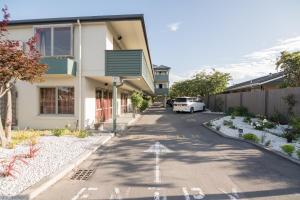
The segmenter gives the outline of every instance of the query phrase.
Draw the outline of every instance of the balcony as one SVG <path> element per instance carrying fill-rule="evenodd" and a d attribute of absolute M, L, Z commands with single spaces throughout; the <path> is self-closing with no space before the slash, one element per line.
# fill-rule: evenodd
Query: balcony
<path fill-rule="evenodd" d="M 72 58 L 64 57 L 45 57 L 41 59 L 41 63 L 48 65 L 48 69 L 46 73 L 48 75 L 63 75 L 76 76 L 76 63 Z"/>
<path fill-rule="evenodd" d="M 154 82 L 152 70 L 151 66 L 148 66 L 144 55 L 142 50 L 106 50 L 105 57 L 105 76 L 109 76 L 130 77 L 137 77 L 142 79 L 142 83 L 137 85 L 139 87 L 153 94 L 154 92 Z M 146 88 L 143 88 L 144 83 L 146 84 Z"/>
<path fill-rule="evenodd" d="M 154 81 L 157 82 L 169 82 L 169 75 L 155 75 L 154 77 Z"/>
<path fill-rule="evenodd" d="M 169 92 L 169 89 L 167 88 L 155 88 L 155 93 L 156 95 L 160 95 L 167 96 Z"/>

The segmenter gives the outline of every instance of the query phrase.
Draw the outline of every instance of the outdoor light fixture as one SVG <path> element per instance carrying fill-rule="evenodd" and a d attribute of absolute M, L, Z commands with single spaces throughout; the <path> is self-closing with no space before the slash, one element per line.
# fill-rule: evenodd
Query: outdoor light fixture
<path fill-rule="evenodd" d="M 240 139 L 243 135 L 243 129 L 239 128 L 238 131 Z"/>

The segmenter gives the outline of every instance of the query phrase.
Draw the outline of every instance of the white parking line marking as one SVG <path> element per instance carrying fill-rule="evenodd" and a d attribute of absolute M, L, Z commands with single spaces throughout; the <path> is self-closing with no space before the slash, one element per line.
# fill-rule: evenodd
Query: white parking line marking
<path fill-rule="evenodd" d="M 71 199 L 73 200 L 77 200 L 80 196 L 86 189 L 87 188 L 83 188 Z"/>
<path fill-rule="evenodd" d="M 115 186 L 113 194 L 111 194 L 110 199 L 111 200 L 122 200 L 122 198 L 120 194 L 120 189 L 116 187 Z"/>
<path fill-rule="evenodd" d="M 196 188 L 191 188 L 191 191 L 196 191 L 200 194 L 194 195 L 193 194 L 194 199 L 202 199 L 206 196 L 205 195 L 201 189 L 202 188 L 198 188 L 194 187 Z"/>
<path fill-rule="evenodd" d="M 190 200 L 189 194 L 186 188 L 187 187 L 183 187 L 182 189 L 184 196 L 186 200 Z"/>
<path fill-rule="evenodd" d="M 227 193 L 225 190 L 219 188 L 217 189 L 227 195 L 230 199 L 231 200 L 238 200 L 239 197 L 238 197 L 237 193 L 232 195 L 232 194 Z"/>
<path fill-rule="evenodd" d="M 97 191 L 99 189 L 97 188 L 91 188 L 91 187 L 87 189 L 90 191 Z"/>

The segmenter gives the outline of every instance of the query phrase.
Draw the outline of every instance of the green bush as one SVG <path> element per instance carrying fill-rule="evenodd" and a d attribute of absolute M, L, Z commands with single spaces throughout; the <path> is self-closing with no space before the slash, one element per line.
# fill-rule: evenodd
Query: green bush
<path fill-rule="evenodd" d="M 254 123 L 254 129 L 258 130 L 262 130 L 261 131 L 265 129 L 264 125 L 262 121 L 258 121 Z"/>
<path fill-rule="evenodd" d="M 250 124 L 252 121 L 251 122 L 251 117 L 250 116 L 246 116 L 245 118 L 244 116 L 243 122 Z"/>
<path fill-rule="evenodd" d="M 271 140 L 267 140 L 269 141 L 266 141 L 264 145 L 267 147 L 269 147 L 271 144 Z"/>
<path fill-rule="evenodd" d="M 243 139 L 251 141 L 257 143 L 259 142 L 259 138 L 254 134 L 250 133 L 246 133 L 248 134 L 244 134 L 243 137 L 242 135 Z"/>
<path fill-rule="evenodd" d="M 281 148 L 284 152 L 290 156 L 292 155 L 295 150 L 295 147 L 293 145 L 289 144 L 284 144 L 286 145 L 282 145 Z"/>
<path fill-rule="evenodd" d="M 300 149 L 296 151 L 298 157 L 300 160 Z"/>
<path fill-rule="evenodd" d="M 134 107 L 135 111 L 136 109 L 141 107 L 143 101 L 143 97 L 141 93 L 137 92 L 133 92 L 132 96 L 131 94 L 131 98 L 132 106 Z"/>
<path fill-rule="evenodd" d="M 224 126 L 230 126 L 228 127 L 233 126 L 233 121 L 229 120 L 224 120 L 223 123 Z"/>
<path fill-rule="evenodd" d="M 300 118 L 298 117 L 292 117 L 290 120 L 289 124 L 292 128 L 292 132 L 296 135 L 296 137 L 300 135 Z"/>
<path fill-rule="evenodd" d="M 238 128 L 234 125 L 230 125 L 229 128 L 233 129 L 237 129 Z"/>
<path fill-rule="evenodd" d="M 66 129 L 62 128 L 64 129 L 56 129 L 52 130 L 53 135 L 59 137 L 63 135 L 64 135 Z"/>
<path fill-rule="evenodd" d="M 286 124 L 288 123 L 288 119 L 282 114 L 277 111 L 269 118 L 270 121 L 278 124 Z"/>
<path fill-rule="evenodd" d="M 210 121 L 205 124 L 209 127 L 212 127 L 213 125 L 211 122 L 212 121 Z"/>
<path fill-rule="evenodd" d="M 81 130 L 77 132 L 76 135 L 78 138 L 84 138 L 88 136 L 89 135 L 87 131 L 85 130 Z"/>
<path fill-rule="evenodd" d="M 226 113 L 227 115 L 242 116 L 248 116 L 249 114 L 248 109 L 246 107 L 240 106 L 238 107 L 229 107 Z"/>
<path fill-rule="evenodd" d="M 144 98 L 140 107 L 141 112 L 142 111 L 146 110 L 149 106 L 149 101 L 145 99 Z"/>
<path fill-rule="evenodd" d="M 270 129 L 277 127 L 275 126 L 277 125 L 272 122 L 266 121 L 268 122 L 264 122 L 263 124 L 265 128 Z"/>

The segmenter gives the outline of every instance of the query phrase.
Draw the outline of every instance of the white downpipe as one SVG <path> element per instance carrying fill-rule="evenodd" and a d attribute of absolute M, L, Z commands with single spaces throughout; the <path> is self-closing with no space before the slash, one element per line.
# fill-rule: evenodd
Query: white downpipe
<path fill-rule="evenodd" d="M 78 66 L 79 84 L 79 107 L 78 112 L 79 118 L 78 125 L 80 131 L 82 127 L 82 43 L 81 39 L 82 37 L 81 28 L 81 24 L 79 19 L 78 18 L 77 23 L 79 27 L 79 49 Z"/>

